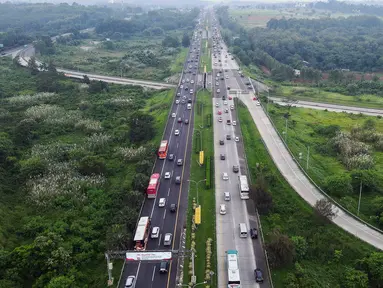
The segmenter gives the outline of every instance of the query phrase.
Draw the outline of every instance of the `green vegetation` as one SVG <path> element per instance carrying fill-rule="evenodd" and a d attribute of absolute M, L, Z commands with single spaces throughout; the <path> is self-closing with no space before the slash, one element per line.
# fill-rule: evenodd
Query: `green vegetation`
<path fill-rule="evenodd" d="M 206 64 L 206 72 L 211 72 L 212 70 L 211 50 L 211 46 L 208 42 L 208 40 L 202 40 L 202 50 L 200 66 L 200 71 L 204 71 L 204 68 Z"/>
<path fill-rule="evenodd" d="M 331 223 L 320 221 L 310 206 L 292 189 L 276 167 L 266 149 L 250 114 L 244 104 L 238 104 L 238 112 L 250 173 L 254 183 L 265 186 L 268 193 L 272 198 L 272 204 L 268 211 L 261 215 L 261 221 L 266 240 L 266 245 L 271 262 L 274 287 L 296 287 L 300 288 L 335 287 L 378 287 L 382 280 L 382 275 L 372 271 L 373 267 L 377 269 L 382 269 L 383 253 L 376 250 Z M 280 249 L 276 251 L 276 243 Z M 262 185 L 259 180 L 267 183 Z"/>
<path fill-rule="evenodd" d="M 299 160 L 299 153 L 302 153 L 300 163 L 306 170 L 307 150 L 310 146 L 308 175 L 326 192 L 333 197 L 354 214 L 357 213 L 360 184 L 361 180 L 363 184 L 363 190 L 359 216 L 366 221 L 378 227 L 383 229 L 383 161 L 383 145 L 383 123 L 380 118 L 358 114 L 350 114 L 330 112 L 292 107 L 281 107 L 269 104 L 269 113 L 281 134 L 285 131 L 286 121 L 285 115 L 288 115 L 288 124 L 287 143 L 294 156 Z"/>
<path fill-rule="evenodd" d="M 201 166 L 198 164 L 199 160 L 199 153 L 192 153 L 191 164 L 191 174 L 190 179 L 197 182 L 201 181 L 198 185 L 199 198 L 197 202 L 197 193 L 196 183 L 192 182 L 189 183 L 190 187 L 189 192 L 186 248 L 190 249 L 192 242 L 195 242 L 196 255 L 195 262 L 195 273 L 197 277 L 197 282 L 205 281 L 207 267 L 206 262 L 208 257 L 206 251 L 207 242 L 209 238 L 213 240 L 212 247 L 212 254 L 210 258 L 211 267 L 210 270 L 215 272 L 211 287 L 216 287 L 217 280 L 216 265 L 216 246 L 215 223 L 215 203 L 214 184 L 211 188 L 207 188 L 205 184 L 201 180 L 206 179 L 206 170 L 209 164 L 211 171 L 214 171 L 214 167 L 206 162 L 210 159 L 214 157 L 213 126 L 208 127 L 206 122 L 207 116 L 212 113 L 212 105 L 211 96 L 209 92 L 205 90 L 197 93 L 197 103 L 203 103 L 203 114 L 195 110 L 194 121 L 195 131 L 199 130 L 202 134 L 202 145 L 205 156 L 205 163 Z M 192 238 L 192 221 L 194 213 L 193 207 L 198 203 L 201 207 L 201 223 L 195 231 L 193 241 Z M 191 270 L 189 266 L 191 262 L 190 258 L 185 258 L 184 269 L 184 283 L 189 283 L 191 276 Z M 193 148 L 196 144 L 196 136 L 198 132 L 195 132 L 193 139 Z M 202 126 L 205 128 L 200 128 Z"/>
<path fill-rule="evenodd" d="M 77 45 L 58 44 L 54 45 L 56 52 L 52 55 L 41 55 L 37 57 L 47 63 L 53 61 L 56 66 L 68 69 L 94 73 L 101 73 L 105 75 L 110 75 L 121 76 L 131 78 L 154 80 L 161 81 L 170 76 L 181 71 L 188 49 L 179 47 L 175 48 L 163 47 L 161 44 L 164 38 L 159 36 L 155 37 L 136 37 L 136 39 L 112 41 L 100 41 L 101 39 L 96 36 L 94 40 L 87 39 L 78 41 Z M 107 43 L 113 46 L 111 47 L 106 46 Z"/>
<path fill-rule="evenodd" d="M 319 102 L 349 106 L 364 107 L 381 109 L 383 104 L 383 98 L 379 96 L 375 95 L 368 94 L 355 96 L 350 96 L 334 92 L 324 91 L 323 89 L 312 87 L 293 85 L 288 86 L 286 85 L 281 85 L 274 89 L 273 94 L 278 97 L 284 97 L 288 99 L 295 100 L 304 100 L 308 101 Z"/>
<path fill-rule="evenodd" d="M 162 134 L 174 91 L 145 91 L 142 87 L 109 85 L 102 82 L 79 83 L 71 81 L 56 73 L 52 66 L 47 72 L 39 72 L 31 76 L 27 70 L 19 68 L 8 59 L 0 58 L 0 89 L 1 93 L 0 130 L 1 143 L 0 168 L 1 183 L 0 192 L 0 244 L 1 248 L 0 275 L 0 286 L 5 288 L 22 287 L 105 287 L 107 279 L 104 254 L 107 249 L 120 250 L 131 248 L 132 237 L 154 159 L 154 153 Z M 115 270 L 122 265 L 118 261 Z M 56 283 L 67 283 L 60 286 Z"/>

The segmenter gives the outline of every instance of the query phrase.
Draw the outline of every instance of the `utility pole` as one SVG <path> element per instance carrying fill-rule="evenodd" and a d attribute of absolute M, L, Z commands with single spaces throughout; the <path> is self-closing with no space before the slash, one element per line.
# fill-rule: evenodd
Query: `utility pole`
<path fill-rule="evenodd" d="M 363 183 L 362 185 L 362 180 L 361 178 L 360 185 L 360 189 L 359 198 L 358 205 L 357 216 L 359 216 L 360 207 L 361 201 L 362 191 Z"/>
<path fill-rule="evenodd" d="M 108 279 L 108 286 L 109 286 L 113 285 L 113 281 L 112 272 L 111 274 L 112 270 L 112 265 L 114 264 L 110 263 L 109 253 L 105 253 L 105 255 L 107 262 Z"/>

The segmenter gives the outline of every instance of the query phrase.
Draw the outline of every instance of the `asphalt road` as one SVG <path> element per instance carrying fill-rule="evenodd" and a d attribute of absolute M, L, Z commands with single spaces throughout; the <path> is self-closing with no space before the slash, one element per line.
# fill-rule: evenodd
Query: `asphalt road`
<path fill-rule="evenodd" d="M 212 59 L 213 65 L 213 87 L 214 91 L 213 106 L 215 167 L 216 217 L 217 248 L 218 268 L 218 288 L 226 288 L 228 283 L 226 257 L 226 251 L 230 249 L 238 250 L 239 254 L 239 263 L 241 287 L 261 287 L 255 282 L 254 275 L 254 269 L 259 268 L 263 271 L 264 279 L 263 287 L 270 287 L 261 239 L 251 239 L 249 234 L 248 238 L 239 238 L 239 223 L 246 223 L 248 229 L 259 226 L 252 200 L 240 200 L 238 176 L 240 174 L 248 176 L 243 142 L 241 136 L 239 124 L 237 119 L 236 110 L 230 110 L 230 105 L 234 105 L 234 101 L 228 99 L 228 93 L 227 86 L 230 86 L 232 92 L 235 90 L 241 91 L 245 85 L 238 73 L 236 63 L 231 63 L 231 57 L 226 58 L 227 51 L 225 46 L 222 44 L 221 62 L 214 63 L 218 57 Z M 220 215 L 220 204 L 226 204 L 227 215 Z M 224 192 L 230 192 L 231 196 L 231 201 L 224 201 Z M 240 165 L 240 173 L 233 173 L 233 165 Z M 227 125 L 226 119 L 235 120 L 237 125 Z M 224 172 L 228 173 L 230 179 L 226 181 L 221 178 Z M 226 95 L 228 104 L 225 105 L 221 95 Z M 223 68 L 224 80 L 221 80 L 222 72 L 218 71 Z M 220 154 L 225 154 L 225 160 L 220 159 Z M 231 135 L 231 140 L 226 140 L 226 135 Z M 235 136 L 239 136 L 239 142 L 234 141 Z M 224 145 L 220 145 L 218 140 L 224 140 Z M 229 108 L 229 112 L 225 114 L 225 108 Z M 223 122 L 218 121 L 218 117 L 222 117 Z M 217 94 L 217 89 L 221 90 Z M 218 115 L 219 110 L 222 114 Z M 218 65 L 223 62 L 222 66 Z M 223 61 L 227 58 L 227 62 Z"/>
<path fill-rule="evenodd" d="M 253 119 L 274 162 L 284 177 L 298 194 L 308 203 L 312 206 L 314 206 L 317 200 L 324 198 L 317 188 L 313 185 L 299 168 L 277 133 L 261 106 L 256 106 L 252 98 L 255 94 L 251 93 L 247 95 L 241 95 L 240 98 L 247 107 L 250 112 Z M 344 230 L 377 248 L 383 250 L 383 234 L 382 234 L 346 213 L 338 207 L 334 205 L 333 206 L 334 211 L 337 211 L 337 216 L 333 220 L 334 223 Z"/>
<path fill-rule="evenodd" d="M 170 116 L 166 126 L 163 138 L 169 140 L 169 145 L 168 154 L 174 154 L 176 159 L 173 161 L 157 159 L 153 173 L 160 173 L 161 177 L 161 182 L 156 199 L 146 199 L 140 217 L 145 216 L 151 216 L 152 220 L 151 225 L 160 227 L 160 235 L 159 239 L 149 239 L 147 247 L 147 250 L 178 250 L 180 241 L 181 231 L 186 220 L 187 204 L 187 196 L 189 185 L 188 181 L 190 174 L 190 161 L 193 126 L 194 119 L 193 114 L 197 84 L 198 72 L 198 64 L 196 69 L 194 63 L 199 63 L 199 57 L 196 62 L 190 63 L 185 62 L 182 79 L 194 80 L 195 84 L 189 84 L 189 89 L 193 88 L 194 92 L 192 95 L 183 89 L 178 89 L 176 93 L 181 91 L 181 96 L 174 99 L 183 99 L 182 95 L 186 95 L 186 104 L 173 104 L 171 109 Z M 178 259 L 174 258 L 171 262 L 168 274 L 159 274 L 159 263 L 151 263 L 147 262 L 135 263 L 128 263 L 125 265 L 119 287 L 124 287 L 125 281 L 129 275 L 137 275 L 136 287 L 143 287 L 147 288 L 156 287 L 160 288 L 169 287 L 176 287 L 176 283 L 177 265 Z M 165 233 L 173 233 L 173 238 L 172 249 L 163 246 L 163 238 Z M 171 203 L 176 203 L 178 207 L 177 213 L 170 213 L 169 208 Z M 166 206 L 163 208 L 158 207 L 159 198 L 166 198 Z M 191 70 L 196 72 L 196 76 L 191 73 L 185 73 L 187 69 L 185 68 L 190 65 L 194 66 Z M 184 165 L 181 167 L 176 165 L 176 160 L 180 158 L 184 159 Z M 181 185 L 175 184 L 175 176 L 182 176 L 182 181 Z M 187 110 L 187 99 L 192 98 L 192 110 Z M 165 172 L 171 172 L 172 177 L 169 181 L 163 178 Z M 190 124 L 178 123 L 177 118 L 188 119 Z M 175 137 L 174 133 L 175 129 L 179 129 L 180 135 Z M 200 47 L 200 40 L 197 44 L 192 46 L 192 49 Z M 171 113 L 176 113 L 176 117 L 172 118 Z"/>
<path fill-rule="evenodd" d="M 299 100 L 293 103 L 290 103 L 282 100 L 284 98 L 270 97 L 268 99 L 273 101 L 273 102 L 283 106 L 291 105 L 293 107 L 298 107 L 315 109 L 320 110 L 326 110 L 334 112 L 343 112 L 355 114 L 363 114 L 372 116 L 376 116 L 380 115 L 383 116 L 383 110 L 370 108 L 365 108 L 348 106 L 338 105 L 333 104 Z"/>

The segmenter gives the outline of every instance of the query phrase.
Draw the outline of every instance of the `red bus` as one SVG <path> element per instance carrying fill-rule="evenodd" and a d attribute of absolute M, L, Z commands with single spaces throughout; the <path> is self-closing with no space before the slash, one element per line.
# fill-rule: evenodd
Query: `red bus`
<path fill-rule="evenodd" d="M 158 155 L 159 159 L 166 159 L 168 150 L 168 140 L 162 140 L 160 144 L 159 150 L 158 151 Z"/>
<path fill-rule="evenodd" d="M 146 249 L 146 244 L 147 244 L 150 227 L 150 218 L 146 216 L 147 217 L 141 217 L 138 223 L 136 231 L 134 238 L 134 244 L 135 242 L 134 250 L 137 251 L 142 251 Z"/>
<path fill-rule="evenodd" d="M 158 173 L 154 173 L 150 178 L 149 184 L 147 188 L 147 198 L 155 198 L 156 196 L 157 191 L 159 187 L 160 181 L 160 174 Z"/>

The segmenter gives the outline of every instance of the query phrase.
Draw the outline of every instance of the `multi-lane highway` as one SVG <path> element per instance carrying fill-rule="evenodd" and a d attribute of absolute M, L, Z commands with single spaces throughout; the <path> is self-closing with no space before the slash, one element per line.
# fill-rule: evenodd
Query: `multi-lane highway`
<path fill-rule="evenodd" d="M 228 283 L 226 251 L 233 249 L 238 251 L 240 276 L 240 287 L 259 287 L 255 280 L 254 270 L 259 267 L 263 273 L 264 282 L 261 287 L 270 287 L 267 271 L 266 262 L 260 237 L 258 239 L 246 238 L 241 238 L 239 234 L 239 223 L 245 223 L 248 229 L 253 228 L 260 228 L 252 201 L 240 199 L 238 175 L 248 175 L 244 152 L 244 148 L 233 100 L 234 91 L 243 91 L 248 89 L 238 71 L 238 66 L 228 53 L 226 46 L 219 40 L 212 41 L 216 43 L 212 57 L 213 72 L 212 83 L 214 93 L 213 106 L 215 167 L 216 217 L 218 269 L 218 287 L 227 287 Z M 220 204 L 225 204 L 227 211 L 225 215 L 220 214 Z M 229 192 L 231 196 L 231 201 L 225 201 L 223 192 Z M 213 32 L 214 39 L 220 39 L 219 30 Z M 232 170 L 236 164 L 241 168 L 237 173 Z M 228 173 L 229 180 L 223 180 L 223 173 Z M 221 99 L 224 94 L 227 100 Z M 230 126 L 226 121 L 230 119 Z M 226 88 L 230 87 L 230 91 Z"/>
<path fill-rule="evenodd" d="M 174 154 L 175 160 L 164 159 L 156 161 L 153 173 L 160 173 L 161 177 L 161 183 L 155 199 L 146 199 L 140 216 L 151 216 L 151 227 L 160 227 L 160 235 L 158 239 L 149 239 L 147 246 L 147 250 L 178 250 L 180 241 L 181 231 L 186 220 L 187 202 L 188 182 L 190 171 L 190 159 L 193 125 L 193 112 L 198 80 L 198 71 L 201 42 L 198 35 L 192 42 L 189 54 L 185 63 L 180 82 L 183 88 L 178 87 L 175 99 L 180 101 L 178 105 L 174 102 L 169 115 L 169 119 L 167 123 L 163 138 L 169 141 L 169 145 L 168 154 Z M 122 275 L 119 287 L 124 287 L 126 279 L 130 275 L 136 275 L 136 287 L 143 287 L 147 288 L 156 287 L 162 288 L 167 287 L 176 287 L 177 258 L 173 258 L 169 266 L 169 272 L 166 274 L 159 274 L 159 267 L 160 263 L 151 263 L 147 262 L 135 263 L 126 263 Z M 172 244 L 170 247 L 162 245 L 165 233 L 170 233 L 173 235 Z M 165 207 L 158 207 L 159 198 L 166 198 L 166 203 Z M 169 209 L 171 204 L 177 204 L 178 208 L 176 213 L 171 213 Z M 175 184 L 175 178 L 181 175 L 181 184 Z M 164 179 L 164 174 L 170 171 L 171 179 Z M 177 159 L 183 159 L 183 165 L 178 167 L 177 163 Z M 190 111 L 187 107 L 189 97 L 192 101 Z M 175 130 L 179 130 L 179 135 L 175 136 Z M 185 125 L 185 119 L 190 123 Z M 181 123 L 177 120 L 181 117 Z M 187 85 L 188 90 L 184 90 Z"/>

